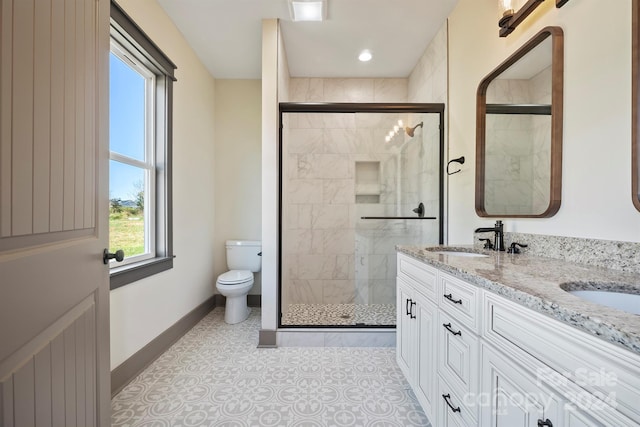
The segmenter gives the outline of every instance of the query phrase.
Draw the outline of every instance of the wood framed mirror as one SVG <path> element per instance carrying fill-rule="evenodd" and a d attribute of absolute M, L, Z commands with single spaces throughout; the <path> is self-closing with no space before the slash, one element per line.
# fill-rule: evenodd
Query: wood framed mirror
<path fill-rule="evenodd" d="M 482 217 L 551 217 L 559 210 L 561 201 L 563 110 L 563 30 L 559 27 L 545 27 L 482 80 L 477 91 L 476 143 L 476 181 L 475 206 L 477 214 Z"/>

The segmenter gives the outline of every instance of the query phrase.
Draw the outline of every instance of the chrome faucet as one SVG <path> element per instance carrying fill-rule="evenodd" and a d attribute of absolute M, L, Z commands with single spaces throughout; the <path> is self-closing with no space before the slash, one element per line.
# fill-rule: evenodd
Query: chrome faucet
<path fill-rule="evenodd" d="M 504 244 L 504 237 L 503 224 L 501 220 L 497 220 L 494 227 L 484 227 L 478 228 L 474 231 L 475 233 L 490 232 L 494 232 L 494 239 L 493 250 L 498 251 L 505 251 Z"/>

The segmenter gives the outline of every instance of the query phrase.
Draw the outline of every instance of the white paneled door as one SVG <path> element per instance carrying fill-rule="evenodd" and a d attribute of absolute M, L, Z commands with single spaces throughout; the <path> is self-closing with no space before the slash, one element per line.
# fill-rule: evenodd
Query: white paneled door
<path fill-rule="evenodd" d="M 102 263 L 102 254 L 108 242 L 108 96 L 109 0 L 0 0 L 0 426 L 109 426 L 109 304 L 108 267 Z"/>

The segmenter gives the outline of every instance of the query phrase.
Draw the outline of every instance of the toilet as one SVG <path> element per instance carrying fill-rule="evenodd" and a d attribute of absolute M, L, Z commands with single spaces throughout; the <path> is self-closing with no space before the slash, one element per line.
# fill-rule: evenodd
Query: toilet
<path fill-rule="evenodd" d="M 225 322 L 229 324 L 235 324 L 246 320 L 250 313 L 250 309 L 247 305 L 247 296 L 254 283 L 253 273 L 260 271 L 261 265 L 261 241 L 228 240 L 225 245 L 226 251 L 227 266 L 230 270 L 218 276 L 216 283 L 216 288 L 222 295 L 226 297 L 225 314 Z"/>

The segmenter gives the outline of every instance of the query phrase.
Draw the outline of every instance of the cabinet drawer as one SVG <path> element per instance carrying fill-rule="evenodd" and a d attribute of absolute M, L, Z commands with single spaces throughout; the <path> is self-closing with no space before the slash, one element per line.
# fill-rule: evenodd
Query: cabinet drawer
<path fill-rule="evenodd" d="M 437 270 L 419 261 L 398 252 L 397 265 L 397 269 L 399 277 L 408 277 L 414 281 L 414 290 L 431 299 L 436 302 L 437 274 Z"/>
<path fill-rule="evenodd" d="M 439 310 L 438 315 L 437 329 L 438 365 L 438 372 L 455 390 L 460 396 L 475 395 L 479 390 L 479 338 L 454 318 L 441 310 Z"/>
<path fill-rule="evenodd" d="M 438 380 L 437 393 L 435 397 L 437 406 L 437 420 L 434 426 L 449 427 L 477 427 L 477 418 L 475 415 L 476 411 L 474 407 L 465 406 L 465 401 L 460 394 L 456 392 L 454 388 L 441 377 L 439 375 Z"/>
<path fill-rule="evenodd" d="M 444 310 L 456 318 L 456 320 L 462 323 L 476 333 L 480 331 L 480 319 L 478 315 L 481 295 L 481 291 L 478 287 L 465 282 L 445 273 L 441 272 L 438 277 L 439 283 L 438 305 Z"/>

